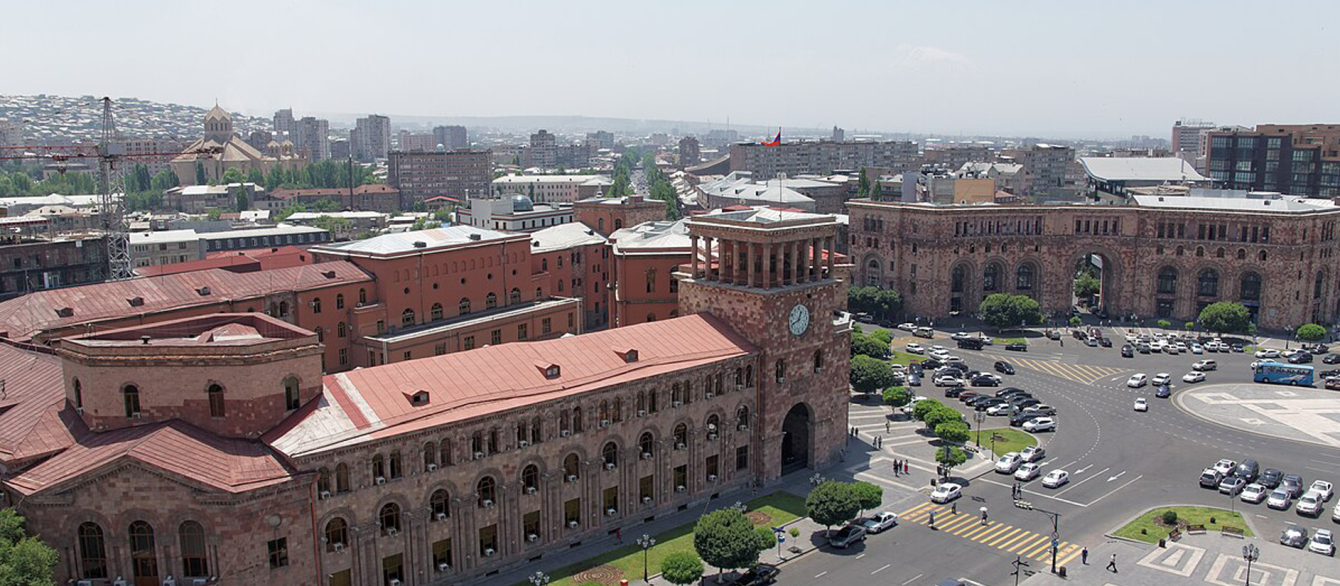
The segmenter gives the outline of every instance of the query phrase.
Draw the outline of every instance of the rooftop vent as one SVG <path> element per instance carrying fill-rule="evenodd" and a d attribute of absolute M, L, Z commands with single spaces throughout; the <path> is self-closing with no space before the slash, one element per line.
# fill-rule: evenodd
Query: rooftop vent
<path fill-rule="evenodd" d="M 127 300 L 128 304 L 133 307 L 138 307 L 143 306 L 144 302 L 143 297 L 137 296 Z"/>
<path fill-rule="evenodd" d="M 141 343 L 144 345 L 148 345 L 151 339 L 151 337 L 147 335 L 142 335 L 140 338 Z"/>
<path fill-rule="evenodd" d="M 477 233 L 473 233 L 469 235 L 469 239 L 473 241 L 478 241 L 482 240 L 482 235 Z"/>
<path fill-rule="evenodd" d="M 561 369 L 559 365 L 553 363 L 537 362 L 534 364 L 542 373 L 546 379 L 555 379 L 561 376 Z"/>
<path fill-rule="evenodd" d="M 616 350 L 616 353 L 622 357 L 626 363 L 630 363 L 637 362 L 639 358 L 639 354 L 637 349 L 630 348 L 622 350 Z"/>
<path fill-rule="evenodd" d="M 72 317 L 74 313 L 73 308 L 67 307 L 63 307 L 55 310 L 57 315 L 60 317 Z"/>
<path fill-rule="evenodd" d="M 427 247 L 427 243 L 424 241 L 414 241 L 413 243 L 413 247 L 422 249 Z"/>
<path fill-rule="evenodd" d="M 201 296 L 207 296 L 211 295 L 211 290 L 209 286 L 204 286 L 196 289 L 198 294 Z"/>
<path fill-rule="evenodd" d="M 412 406 L 420 406 L 427 405 L 430 401 L 430 396 L 428 392 L 424 390 L 418 390 L 408 397 Z"/>
<path fill-rule="evenodd" d="M 327 270 L 329 271 L 324 271 L 322 274 L 325 278 L 329 279 L 333 279 L 337 276 L 336 275 L 335 271 L 331 270 Z"/>

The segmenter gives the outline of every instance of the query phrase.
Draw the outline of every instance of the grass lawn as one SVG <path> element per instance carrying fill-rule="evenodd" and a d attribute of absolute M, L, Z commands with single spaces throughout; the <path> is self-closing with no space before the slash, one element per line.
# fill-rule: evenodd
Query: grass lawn
<path fill-rule="evenodd" d="M 575 575 L 592 568 L 603 565 L 612 566 L 622 572 L 622 577 L 631 580 L 640 580 L 643 573 L 643 552 L 633 543 L 640 534 L 631 531 L 624 536 L 627 544 L 598 556 L 556 571 L 551 574 L 552 586 L 584 586 L 596 582 L 578 582 L 573 579 Z M 745 503 L 749 512 L 758 511 L 767 514 L 769 518 L 765 525 L 776 526 L 795 520 L 805 514 L 805 499 L 785 492 L 778 492 Z M 658 573 L 663 559 L 674 552 L 693 551 L 693 523 L 689 523 L 655 535 L 656 545 L 647 552 L 648 575 Z M 529 586 L 529 582 L 522 582 L 516 586 Z"/>
<path fill-rule="evenodd" d="M 1017 452 L 1029 446 L 1038 445 L 1037 439 L 1032 435 L 1018 429 L 1008 428 L 986 429 L 981 430 L 982 449 L 990 449 L 992 445 L 991 439 L 993 434 L 997 436 L 995 443 L 995 454 L 1003 454 L 1011 452 Z M 974 429 L 970 433 L 970 437 L 974 442 L 978 436 Z"/>
<path fill-rule="evenodd" d="M 1116 536 L 1152 543 L 1156 543 L 1169 535 L 1170 529 L 1156 522 L 1169 509 L 1177 512 L 1179 525 L 1204 525 L 1208 531 L 1216 531 L 1225 526 L 1241 529 L 1248 538 L 1254 535 L 1244 521 L 1241 514 L 1224 509 L 1208 507 L 1183 507 L 1164 507 L 1152 509 L 1115 532 Z M 1214 523 L 1209 522 L 1211 517 L 1215 519 Z"/>
<path fill-rule="evenodd" d="M 900 364 L 906 366 L 912 363 L 918 363 L 924 361 L 927 357 L 920 355 L 914 354 L 894 349 L 896 350 L 892 350 L 892 355 L 889 360 L 891 363 Z"/>

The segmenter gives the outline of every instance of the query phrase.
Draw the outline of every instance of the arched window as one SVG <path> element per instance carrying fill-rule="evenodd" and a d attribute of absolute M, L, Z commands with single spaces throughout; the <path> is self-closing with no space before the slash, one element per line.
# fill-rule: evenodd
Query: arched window
<path fill-rule="evenodd" d="M 542 258 L 541 261 L 541 270 L 544 271 L 548 271 L 548 259 L 546 258 Z"/>
<path fill-rule="evenodd" d="M 584 426 L 581 408 L 579 406 L 574 408 L 572 414 L 573 422 L 573 433 L 579 433 L 583 432 Z"/>
<path fill-rule="evenodd" d="M 372 475 L 374 479 L 383 479 L 386 477 L 385 464 L 385 458 L 380 454 L 375 454 L 371 460 Z"/>
<path fill-rule="evenodd" d="M 1218 289 L 1219 277 L 1217 272 L 1212 269 L 1207 268 L 1202 271 L 1198 278 L 1198 295 L 1204 297 L 1218 297 Z"/>
<path fill-rule="evenodd" d="M 736 417 L 736 423 L 737 429 L 744 430 L 748 429 L 749 421 L 749 408 L 746 406 L 742 406 L 737 410 Z"/>
<path fill-rule="evenodd" d="M 1184 256 L 1185 251 L 1183 246 L 1180 245 L 1176 247 L 1175 254 L 1177 256 Z"/>
<path fill-rule="evenodd" d="M 707 419 L 705 429 L 710 433 L 714 434 L 720 432 L 720 417 L 716 414 L 711 414 Z"/>
<path fill-rule="evenodd" d="M 1237 260 L 1245 260 L 1246 256 L 1246 252 L 1245 249 L 1240 248 L 1237 252 Z"/>
<path fill-rule="evenodd" d="M 334 552 L 337 545 L 343 546 L 347 546 L 348 540 L 348 526 L 346 521 L 340 517 L 335 517 L 327 523 L 324 534 L 326 543 L 325 548 L 327 552 Z"/>
<path fill-rule="evenodd" d="M 570 412 L 565 409 L 560 411 L 559 418 L 560 419 L 559 424 L 560 433 L 571 433 L 571 421 Z"/>
<path fill-rule="evenodd" d="M 500 445 L 500 436 L 498 427 L 494 427 L 489 430 L 487 438 L 487 453 L 492 454 L 496 454 L 501 452 Z"/>
<path fill-rule="evenodd" d="M 379 526 L 383 535 L 388 535 L 394 532 L 399 532 L 400 528 L 400 509 L 398 505 L 394 503 L 388 503 L 381 508 L 379 515 Z"/>
<path fill-rule="evenodd" d="M 656 289 L 656 269 L 647 269 L 646 274 L 646 293 L 654 293 Z"/>
<path fill-rule="evenodd" d="M 823 366 L 823 355 L 822 350 L 815 350 L 813 354 L 813 368 L 816 373 L 822 372 Z"/>
<path fill-rule="evenodd" d="M 687 438 L 688 434 L 687 425 L 683 423 L 679 423 L 674 429 L 673 434 L 677 449 L 683 449 L 687 444 Z"/>
<path fill-rule="evenodd" d="M 1218 258 L 1225 258 L 1225 250 L 1223 247 L 1219 247 L 1216 251 L 1215 256 Z"/>
<path fill-rule="evenodd" d="M 879 259 L 872 258 L 867 261 L 866 282 L 867 286 L 877 286 L 881 284 L 881 276 L 880 272 L 881 266 Z"/>
<path fill-rule="evenodd" d="M 1263 250 L 1260 250 L 1258 254 L 1258 258 L 1259 262 L 1266 262 L 1267 258 L 1267 251 Z"/>
<path fill-rule="evenodd" d="M 140 416 L 141 411 L 139 395 L 139 388 L 135 385 L 126 385 L 123 389 L 123 395 L 126 418 L 136 418 Z"/>
<path fill-rule="evenodd" d="M 78 409 L 82 409 L 82 382 L 76 378 L 73 380 L 74 400 L 74 406 Z"/>
<path fill-rule="evenodd" d="M 433 321 L 438 321 L 443 319 L 443 308 L 441 303 L 434 303 L 430 309 L 430 319 Z"/>
<path fill-rule="evenodd" d="M 454 465 L 454 456 L 452 442 L 450 439 L 442 439 L 439 445 L 439 461 L 441 466 L 449 466 Z"/>
<path fill-rule="evenodd" d="M 132 564 L 132 574 L 138 578 L 157 577 L 157 563 L 154 530 L 146 521 L 134 521 L 129 527 L 129 536 Z"/>
<path fill-rule="evenodd" d="M 78 527 L 78 541 L 80 561 L 80 576 L 85 579 L 108 579 L 107 559 L 104 533 L 101 527 L 95 523 L 85 522 Z"/>
<path fill-rule="evenodd" d="M 645 392 L 639 391 L 635 400 L 635 409 L 638 415 L 640 416 L 646 413 L 646 397 Z"/>
<path fill-rule="evenodd" d="M 286 317 L 289 312 L 289 306 L 287 301 L 281 301 L 279 305 L 279 317 Z"/>
<path fill-rule="evenodd" d="M 654 452 L 654 438 L 650 432 L 644 432 L 639 439 L 639 447 L 644 458 L 649 458 Z"/>
<path fill-rule="evenodd" d="M 347 326 L 345 322 L 342 321 L 337 324 L 337 338 L 345 338 L 347 335 Z"/>
<path fill-rule="evenodd" d="M 605 223 L 604 218 L 598 218 L 597 221 L 598 227 L 598 231 L 603 232 L 605 229 Z"/>
<path fill-rule="evenodd" d="M 297 410 L 300 406 L 300 401 L 299 382 L 297 378 L 290 376 L 284 380 L 284 388 L 285 394 L 286 410 Z"/>
<path fill-rule="evenodd" d="M 212 384 L 208 387 L 207 392 L 210 415 L 213 418 L 225 418 L 225 413 L 224 390 L 219 384 Z"/>
<path fill-rule="evenodd" d="M 683 394 L 680 383 L 672 383 L 672 406 L 683 405 Z"/>
<path fill-rule="evenodd" d="M 415 314 L 413 310 L 408 308 L 402 311 L 401 322 L 402 327 L 409 327 L 415 324 Z"/>
<path fill-rule="evenodd" d="M 210 575 L 207 558 L 206 539 L 204 529 L 197 521 L 184 521 L 179 528 L 179 537 L 182 561 L 182 573 L 188 577 L 205 577 Z"/>
<path fill-rule="evenodd" d="M 602 458 L 603 462 L 606 466 L 613 465 L 617 465 L 618 461 L 618 446 L 612 441 L 605 444 L 602 449 Z"/>
<path fill-rule="evenodd" d="M 467 298 L 461 298 L 458 304 L 458 315 L 468 315 L 471 311 L 471 301 Z"/>
<path fill-rule="evenodd" d="M 491 476 L 486 476 L 481 478 L 477 485 L 478 498 L 479 505 L 483 507 L 492 506 L 496 501 L 496 484 L 494 480 Z"/>
<path fill-rule="evenodd" d="M 962 293 L 964 290 L 965 273 L 964 266 L 960 264 L 955 266 L 952 270 L 951 275 L 951 293 Z"/>
<path fill-rule="evenodd" d="M 318 342 L 324 342 L 324 331 L 322 327 L 318 326 L 313 329 L 317 336 Z"/>
<path fill-rule="evenodd" d="M 574 452 L 566 456 L 563 462 L 564 474 L 571 479 L 578 477 L 580 469 L 580 459 Z"/>
<path fill-rule="evenodd" d="M 1318 271 L 1315 276 L 1313 298 L 1316 299 L 1321 299 L 1325 276 L 1322 271 Z"/>
<path fill-rule="evenodd" d="M 497 307 L 497 295 L 491 291 L 486 297 L 486 309 L 493 309 Z"/>
<path fill-rule="evenodd" d="M 513 288 L 509 294 L 509 305 L 520 303 L 521 299 L 521 294 L 518 288 Z"/>
<path fill-rule="evenodd" d="M 998 286 L 1001 269 L 1000 265 L 996 263 L 989 263 L 986 268 L 983 275 L 983 291 L 988 292 L 994 292 L 998 290 Z"/>
<path fill-rule="evenodd" d="M 654 322 L 656 321 L 656 317 L 654 313 L 648 313 L 645 320 L 647 324 L 648 323 Z"/>
<path fill-rule="evenodd" d="M 366 289 L 360 288 L 358 295 L 358 301 L 359 305 L 363 305 L 367 303 Z"/>
<path fill-rule="evenodd" d="M 430 466 L 436 466 L 437 462 L 437 452 L 435 443 L 430 442 L 423 445 L 423 461 L 425 470 Z"/>
<path fill-rule="evenodd" d="M 345 308 L 345 302 L 343 294 L 337 294 L 335 303 L 336 305 L 336 310 Z"/>
<path fill-rule="evenodd" d="M 1205 250 L 1203 246 L 1199 246 L 1196 248 L 1195 255 L 1198 257 L 1204 257 L 1205 255 Z"/>
<path fill-rule="evenodd" d="M 739 388 L 744 386 L 743 369 L 738 367 L 735 371 L 735 379 L 734 383 L 738 389 Z"/>
<path fill-rule="evenodd" d="M 311 304 L 312 312 L 315 314 L 321 314 L 321 299 L 318 297 L 312 299 Z"/>
<path fill-rule="evenodd" d="M 1173 267 L 1163 267 L 1158 274 L 1158 283 L 1157 290 L 1160 295 L 1174 295 L 1176 292 L 1176 288 L 1178 273 Z"/>
<path fill-rule="evenodd" d="M 598 418 L 602 425 L 608 424 L 610 420 L 610 416 L 609 405 L 607 401 L 602 400 L 599 404 L 598 409 Z"/>
<path fill-rule="evenodd" d="M 350 478 L 348 464 L 341 463 L 336 466 L 335 479 L 335 493 L 341 493 L 348 492 L 351 488 Z"/>
<path fill-rule="evenodd" d="M 622 220 L 617 218 L 615 220 L 614 218 L 613 228 L 614 230 L 618 230 L 622 228 Z"/>
<path fill-rule="evenodd" d="M 449 493 L 444 489 L 440 489 L 433 492 L 430 498 L 430 506 L 432 514 L 430 522 L 449 517 L 450 513 Z"/>
<path fill-rule="evenodd" d="M 525 467 L 522 472 L 521 477 L 523 489 L 529 492 L 534 492 L 538 490 L 539 472 L 537 465 L 532 464 Z"/>
<path fill-rule="evenodd" d="M 617 397 L 612 401 L 611 416 L 613 422 L 617 423 L 622 421 L 622 403 L 621 398 Z"/>
<path fill-rule="evenodd" d="M 1240 286 L 1240 300 L 1257 302 L 1261 299 L 1262 281 L 1260 275 L 1254 272 L 1248 272 L 1241 277 Z"/>
<path fill-rule="evenodd" d="M 326 494 L 331 492 L 331 486 L 330 469 L 323 467 L 318 470 L 316 489 L 317 488 L 318 495 Z"/>
<path fill-rule="evenodd" d="M 1016 271 L 1016 290 L 1033 290 L 1035 277 L 1033 268 L 1031 264 L 1025 264 L 1018 267 Z"/>
<path fill-rule="evenodd" d="M 648 392 L 648 402 L 647 409 L 649 413 L 655 413 L 659 411 L 658 404 L 658 391 L 653 390 Z"/>
<path fill-rule="evenodd" d="M 541 287 L 537 287 L 535 293 L 535 299 L 540 299 L 543 295 L 542 289 Z"/>
<path fill-rule="evenodd" d="M 784 383 L 786 379 L 786 373 L 785 362 L 782 358 L 775 361 L 775 374 L 776 382 L 780 383 Z"/>

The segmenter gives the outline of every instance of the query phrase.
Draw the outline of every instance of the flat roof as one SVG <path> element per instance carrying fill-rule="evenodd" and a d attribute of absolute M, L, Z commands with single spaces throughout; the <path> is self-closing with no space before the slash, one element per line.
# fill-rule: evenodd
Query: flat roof
<path fill-rule="evenodd" d="M 532 253 L 544 253 L 571 248 L 577 246 L 600 244 L 606 242 L 606 238 L 586 225 L 574 222 L 548 227 L 531 233 Z"/>
<path fill-rule="evenodd" d="M 502 241 L 528 239 L 526 234 L 513 234 L 465 225 L 455 225 L 430 229 L 380 235 L 369 239 L 320 245 L 311 249 L 315 252 L 384 256 L 439 250 L 455 247 Z M 420 242 L 424 243 L 423 248 L 415 245 Z"/>
<path fill-rule="evenodd" d="M 1333 201 L 1329 199 L 1311 198 L 1296 196 L 1285 196 L 1258 198 L 1178 196 L 1133 195 L 1134 205 L 1153 208 L 1190 209 L 1208 211 L 1234 211 L 1280 213 L 1306 213 L 1337 210 Z"/>
<path fill-rule="evenodd" d="M 1201 182 L 1209 180 L 1194 169 L 1193 165 L 1178 157 L 1080 157 L 1079 161 L 1089 176 L 1102 181 L 1140 181 Z"/>

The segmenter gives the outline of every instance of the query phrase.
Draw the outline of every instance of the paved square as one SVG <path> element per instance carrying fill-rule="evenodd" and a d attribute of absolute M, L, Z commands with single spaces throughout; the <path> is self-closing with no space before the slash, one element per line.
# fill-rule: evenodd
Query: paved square
<path fill-rule="evenodd" d="M 1185 577 L 1189 577 L 1194 572 L 1205 553 L 1205 549 L 1174 543 L 1170 543 L 1166 549 L 1153 549 L 1136 564 L 1141 566 Z"/>
<path fill-rule="evenodd" d="M 1220 553 L 1217 558 L 1205 576 L 1205 582 L 1218 586 L 1234 586 L 1247 583 L 1256 584 L 1260 586 L 1294 586 L 1298 578 L 1298 570 L 1287 568 L 1258 561 L 1252 564 L 1250 582 L 1246 580 L 1247 569 L 1246 562 L 1239 557 Z"/>
<path fill-rule="evenodd" d="M 1272 436 L 1340 448 L 1340 393 L 1300 387 L 1283 390 L 1273 386 L 1253 384 L 1220 384 L 1193 388 L 1178 394 L 1175 401 L 1185 410 L 1199 417 L 1227 426 Z"/>

